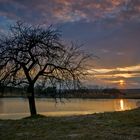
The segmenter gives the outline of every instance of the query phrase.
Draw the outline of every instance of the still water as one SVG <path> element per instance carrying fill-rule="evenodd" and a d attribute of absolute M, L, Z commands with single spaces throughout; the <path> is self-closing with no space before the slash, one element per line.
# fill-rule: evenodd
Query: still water
<path fill-rule="evenodd" d="M 48 116 L 61 116 L 78 115 L 89 114 L 102 112 L 115 111 L 121 111 L 133 109 L 139 107 L 140 107 L 140 99 L 137 100 L 133 99 L 127 100 L 129 99 L 77 99 L 63 100 L 63 102 L 59 102 L 57 103 L 52 99 L 42 99 L 38 98 L 37 100 L 36 98 L 36 104 L 38 113 Z M 19 98 L 0 98 L 0 119 L 19 119 L 24 117 L 29 116 L 29 112 L 28 101 L 27 99 Z"/>

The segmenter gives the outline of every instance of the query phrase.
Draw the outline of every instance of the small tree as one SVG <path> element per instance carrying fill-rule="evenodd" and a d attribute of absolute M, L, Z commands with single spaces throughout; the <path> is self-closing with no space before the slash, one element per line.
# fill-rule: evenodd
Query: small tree
<path fill-rule="evenodd" d="M 53 84 L 53 85 L 65 88 L 67 87 L 71 88 L 75 88 L 79 86 L 81 76 L 85 75 L 85 65 L 83 65 L 86 61 L 89 56 L 83 53 L 78 47 L 73 44 L 69 47 L 68 47 L 62 43 L 59 32 L 51 27 L 47 28 L 47 29 L 41 26 L 32 26 L 18 21 L 15 25 L 10 28 L 10 33 L 6 36 L 2 36 L 0 39 L 0 80 L 2 84 L 13 86 L 28 86 L 27 92 L 27 96 L 29 101 L 30 112 L 32 116 L 37 114 L 36 110 L 34 90 L 35 86 L 45 80 L 45 84 Z"/>

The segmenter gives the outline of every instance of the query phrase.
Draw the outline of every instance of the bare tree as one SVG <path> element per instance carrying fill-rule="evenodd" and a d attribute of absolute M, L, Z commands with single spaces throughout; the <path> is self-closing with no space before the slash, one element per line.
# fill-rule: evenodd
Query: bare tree
<path fill-rule="evenodd" d="M 34 89 L 37 84 L 45 80 L 47 84 L 54 84 L 61 87 L 65 88 L 66 87 L 75 88 L 79 86 L 81 76 L 85 76 L 85 65 L 84 65 L 86 61 L 89 56 L 81 51 L 77 45 L 71 44 L 69 48 L 67 45 L 63 45 L 61 38 L 60 32 L 59 32 L 51 27 L 45 28 L 41 26 L 34 26 L 26 24 L 18 21 L 15 25 L 10 28 L 10 33 L 6 36 L 2 36 L 0 39 L 0 79 L 1 83 L 8 85 L 17 86 L 28 86 L 27 90 L 30 110 L 31 115 L 35 115 L 37 114 L 36 110 L 35 101 Z"/>

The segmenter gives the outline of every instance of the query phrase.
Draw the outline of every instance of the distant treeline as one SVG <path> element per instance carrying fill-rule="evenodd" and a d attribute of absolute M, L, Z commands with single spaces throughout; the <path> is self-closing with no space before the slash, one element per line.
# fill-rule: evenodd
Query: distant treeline
<path fill-rule="evenodd" d="M 123 94 L 119 89 L 113 88 L 105 88 L 89 89 L 85 88 L 77 89 L 67 89 L 59 90 L 61 89 L 56 89 L 56 87 L 50 87 L 44 88 L 36 87 L 35 90 L 35 96 L 38 97 L 56 98 L 120 98 L 124 95 Z M 29 96 L 26 91 L 27 91 L 27 88 L 25 87 L 21 88 L 13 87 L 1 87 L 0 90 L 0 96 L 3 97 L 25 97 Z"/>

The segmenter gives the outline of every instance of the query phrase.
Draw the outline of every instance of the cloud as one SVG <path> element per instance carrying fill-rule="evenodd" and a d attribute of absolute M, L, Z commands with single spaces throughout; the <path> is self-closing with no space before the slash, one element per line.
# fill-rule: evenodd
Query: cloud
<path fill-rule="evenodd" d="M 95 73 L 96 76 L 102 76 L 100 77 L 105 76 L 116 76 L 121 77 L 119 76 L 117 75 L 123 75 L 121 76 L 122 78 L 124 74 L 129 75 L 128 77 L 133 77 L 134 73 L 136 75 L 140 75 L 140 63 L 139 65 L 124 67 L 112 68 L 106 69 L 108 68 L 104 69 L 105 68 L 93 69 L 89 70 L 88 72 L 92 74 L 93 73 Z M 127 76 L 125 77 L 127 78 Z"/>
<path fill-rule="evenodd" d="M 128 86 L 133 86 L 135 82 L 136 83 L 138 84 L 140 81 L 140 64 L 138 65 L 126 67 L 121 67 L 109 69 L 105 68 L 107 69 L 99 68 L 101 69 L 92 69 L 87 71 L 91 74 L 90 75 L 89 77 L 92 77 L 96 79 L 101 79 L 99 80 L 105 83 L 107 83 L 111 85 L 112 84 L 116 84 L 118 85 L 120 81 L 120 80 L 124 80 L 127 81 L 127 86 L 130 85 Z"/>
<path fill-rule="evenodd" d="M 47 22 L 56 23 L 61 22 L 59 23 L 68 22 L 73 22 L 81 20 L 84 20 L 88 22 L 105 19 L 114 19 L 115 21 L 119 21 L 119 22 L 127 19 L 131 20 L 132 19 L 138 20 L 140 16 L 140 0 L 101 0 L 103 1 L 97 0 L 38 0 L 23 0 L 25 1 L 17 0 L 10 0 L 12 1 L 4 0 L 0 0 L 0 14 L 1 16 L 5 16 L 11 19 L 11 20 L 15 20 L 19 19 L 26 20 L 30 22 Z"/>
<path fill-rule="evenodd" d="M 106 68 L 92 69 L 88 70 L 89 76 L 89 80 L 91 85 L 92 81 L 93 81 L 97 84 L 105 86 L 105 85 L 107 86 L 111 86 L 121 88 L 139 88 L 140 84 L 140 64 L 138 65 L 130 66 L 126 67 L 110 68 Z M 122 80 L 124 84 L 120 84 L 120 83 Z"/>

